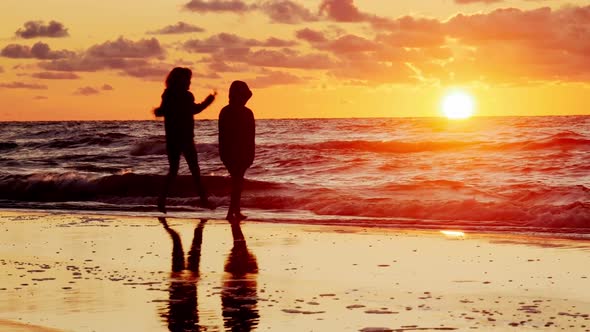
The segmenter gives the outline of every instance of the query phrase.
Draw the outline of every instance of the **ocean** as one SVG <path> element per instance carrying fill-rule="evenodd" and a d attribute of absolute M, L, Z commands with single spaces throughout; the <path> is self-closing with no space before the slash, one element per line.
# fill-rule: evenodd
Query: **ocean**
<path fill-rule="evenodd" d="M 257 120 L 256 157 L 253 167 L 248 171 L 242 202 L 244 211 L 252 220 L 372 226 L 514 232 L 539 232 L 581 234 L 590 234 L 590 116 L 565 116 L 561 117 L 479 117 L 458 121 L 439 118 L 309 119 Z M 163 121 L 89 121 L 85 122 L 3 122 L 0 134 L 0 208 L 87 211 L 99 211 L 103 213 L 156 214 L 155 203 L 167 170 Z M 219 160 L 217 142 L 217 120 L 196 120 L 195 137 L 202 174 L 212 202 L 220 206 L 215 212 L 203 211 L 196 207 L 198 201 L 185 161 L 181 162 L 180 174 L 168 200 L 168 214 L 187 217 L 224 217 L 229 200 L 230 188 L 228 174 Z"/>

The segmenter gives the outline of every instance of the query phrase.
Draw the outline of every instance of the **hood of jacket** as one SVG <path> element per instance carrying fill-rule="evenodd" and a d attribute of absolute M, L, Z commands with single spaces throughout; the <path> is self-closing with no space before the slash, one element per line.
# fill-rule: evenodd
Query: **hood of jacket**
<path fill-rule="evenodd" d="M 251 97 L 252 93 L 248 86 L 245 82 L 241 81 L 234 81 L 231 85 L 229 91 L 229 104 L 235 105 L 244 106 Z"/>

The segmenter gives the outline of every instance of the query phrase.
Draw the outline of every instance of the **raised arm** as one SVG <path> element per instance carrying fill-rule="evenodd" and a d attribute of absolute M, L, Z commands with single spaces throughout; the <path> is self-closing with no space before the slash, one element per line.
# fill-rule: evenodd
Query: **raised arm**
<path fill-rule="evenodd" d="M 208 95 L 203 102 L 199 103 L 193 103 L 192 110 L 192 114 L 198 114 L 208 107 L 214 101 L 217 94 L 217 91 L 213 93 Z"/>

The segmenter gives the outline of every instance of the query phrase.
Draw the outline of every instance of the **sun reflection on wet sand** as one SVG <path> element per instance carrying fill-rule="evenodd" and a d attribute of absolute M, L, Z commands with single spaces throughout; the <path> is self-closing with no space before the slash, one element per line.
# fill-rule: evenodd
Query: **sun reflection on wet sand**
<path fill-rule="evenodd" d="M 466 237 L 466 234 L 464 232 L 460 231 L 443 230 L 439 232 L 446 236 L 452 238 L 462 238 Z"/>

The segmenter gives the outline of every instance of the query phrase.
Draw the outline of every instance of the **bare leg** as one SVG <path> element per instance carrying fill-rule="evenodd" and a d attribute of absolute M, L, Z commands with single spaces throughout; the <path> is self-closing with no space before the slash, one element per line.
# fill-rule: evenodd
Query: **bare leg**
<path fill-rule="evenodd" d="M 200 169 L 198 163 L 198 157 L 197 152 L 193 143 L 189 144 L 191 145 L 185 147 L 183 150 L 184 155 L 190 171 L 192 175 L 195 186 L 200 197 L 200 206 L 204 208 L 215 209 L 215 207 L 209 202 L 207 193 L 201 181 L 200 173 Z"/>
<path fill-rule="evenodd" d="M 239 171 L 237 172 L 232 172 L 231 176 L 232 184 L 232 189 L 230 205 L 226 219 L 230 221 L 240 221 L 248 218 L 241 213 L 241 208 L 240 203 L 241 197 L 241 193 L 243 189 L 244 176 L 244 172 Z"/>
<path fill-rule="evenodd" d="M 157 203 L 158 210 L 163 213 L 166 213 L 166 199 L 168 195 L 171 186 L 178 173 L 179 167 L 180 157 L 180 153 L 169 149 L 168 154 L 169 166 L 169 170 L 165 180 L 163 188 Z"/>

